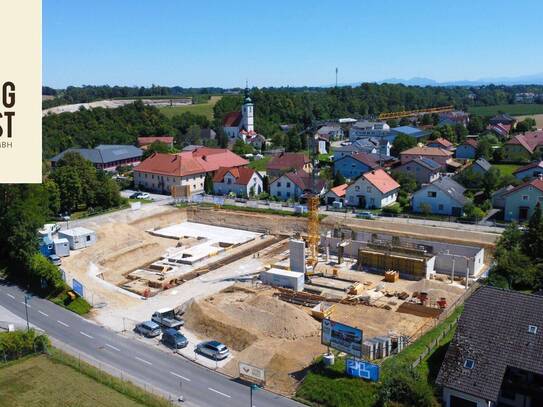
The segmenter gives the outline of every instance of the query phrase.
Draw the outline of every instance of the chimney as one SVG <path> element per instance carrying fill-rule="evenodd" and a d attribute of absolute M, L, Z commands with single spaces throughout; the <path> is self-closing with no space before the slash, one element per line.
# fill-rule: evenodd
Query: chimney
<path fill-rule="evenodd" d="M 207 161 L 207 159 L 206 155 L 203 155 L 202 158 L 204 161 Z"/>

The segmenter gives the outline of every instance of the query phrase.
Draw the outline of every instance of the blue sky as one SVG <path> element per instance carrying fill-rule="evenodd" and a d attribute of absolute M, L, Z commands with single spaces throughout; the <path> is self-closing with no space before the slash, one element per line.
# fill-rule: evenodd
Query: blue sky
<path fill-rule="evenodd" d="M 543 43 L 541 39 L 541 19 L 543 15 L 543 0 L 518 0 L 514 2 L 501 0 L 423 0 L 368 0 L 350 1 L 292 0 L 252 1 L 186 0 L 43 0 L 43 83 L 57 88 L 83 84 L 193 86 L 243 87 L 246 78 L 251 86 L 322 85 L 334 84 L 334 68 L 339 67 L 339 82 L 347 83 L 395 78 L 426 77 L 441 81 L 524 75 L 543 72 Z"/>

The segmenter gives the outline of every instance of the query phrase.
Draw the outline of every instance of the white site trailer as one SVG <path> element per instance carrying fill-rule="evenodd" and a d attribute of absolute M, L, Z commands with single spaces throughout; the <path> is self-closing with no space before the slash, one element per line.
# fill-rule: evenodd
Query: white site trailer
<path fill-rule="evenodd" d="M 96 235 L 94 231 L 86 228 L 81 227 L 77 227 L 72 229 L 62 230 L 58 233 L 59 238 L 64 238 L 68 240 L 69 244 L 71 250 L 81 249 L 93 245 L 96 241 Z"/>
<path fill-rule="evenodd" d="M 53 239 L 54 252 L 57 256 L 61 257 L 65 257 L 70 255 L 70 244 L 67 238 L 59 238 L 57 239 Z"/>
<path fill-rule="evenodd" d="M 270 285 L 276 287 L 280 287 L 289 288 L 298 291 L 302 291 L 304 288 L 304 281 L 305 277 L 304 273 L 272 268 L 272 269 L 260 272 L 260 279 L 262 283 Z"/>

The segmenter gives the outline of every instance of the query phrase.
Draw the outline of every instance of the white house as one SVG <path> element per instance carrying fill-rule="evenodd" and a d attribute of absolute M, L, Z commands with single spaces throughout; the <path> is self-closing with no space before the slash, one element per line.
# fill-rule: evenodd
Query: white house
<path fill-rule="evenodd" d="M 231 193 L 235 194 L 237 196 L 245 197 L 257 195 L 263 192 L 263 180 L 261 175 L 256 171 L 247 167 L 243 167 L 227 168 L 223 167 L 218 169 L 213 179 L 213 185 L 214 193 L 218 195 L 227 195 Z"/>
<path fill-rule="evenodd" d="M 303 171 L 298 171 L 296 172 L 292 172 L 286 173 L 277 178 L 270 183 L 270 195 L 274 196 L 282 200 L 287 200 L 291 199 L 298 200 L 304 193 L 311 192 L 312 189 L 311 184 L 311 175 Z M 320 195 L 324 194 L 325 190 L 325 184 L 323 180 L 317 179 L 312 190 L 316 192 Z"/>
<path fill-rule="evenodd" d="M 397 198 L 400 186 L 395 180 L 382 169 L 377 169 L 363 174 L 354 182 L 346 188 L 346 205 L 369 209 L 380 208 L 393 204 Z"/>

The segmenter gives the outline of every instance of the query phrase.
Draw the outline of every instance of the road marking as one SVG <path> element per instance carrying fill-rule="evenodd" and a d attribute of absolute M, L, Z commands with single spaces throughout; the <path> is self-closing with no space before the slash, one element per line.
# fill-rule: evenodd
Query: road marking
<path fill-rule="evenodd" d="M 120 349 L 116 348 L 116 347 L 106 343 L 105 345 L 110 348 L 116 351 L 120 352 Z"/>
<path fill-rule="evenodd" d="M 69 325 L 61 321 L 57 320 L 57 324 L 58 323 L 66 327 L 69 327 Z"/>
<path fill-rule="evenodd" d="M 208 390 L 212 391 L 225 397 L 230 398 L 231 398 L 231 396 L 214 389 L 209 387 Z"/>
<path fill-rule="evenodd" d="M 26 303 L 23 301 L 20 302 L 24 305 L 26 305 L 26 307 L 31 308 L 31 305 L 27 303 Z"/>
<path fill-rule="evenodd" d="M 190 379 L 178 374 L 174 372 L 170 371 L 170 375 L 171 374 L 177 377 L 187 381 L 189 382 L 191 381 Z"/>
<path fill-rule="evenodd" d="M 38 310 L 39 313 L 46 317 L 48 317 L 48 314 L 45 313 L 40 310 Z"/>
<path fill-rule="evenodd" d="M 16 298 L 12 295 L 8 293 L 6 293 L 6 295 L 13 299 L 14 299 Z"/>
<path fill-rule="evenodd" d="M 140 357 L 135 357 L 136 359 L 146 364 L 151 365 L 152 365 L 152 363 L 143 359 L 139 358 Z"/>
<path fill-rule="evenodd" d="M 80 334 L 87 337 L 91 339 L 94 339 L 92 336 L 81 331 L 80 330 Z"/>

